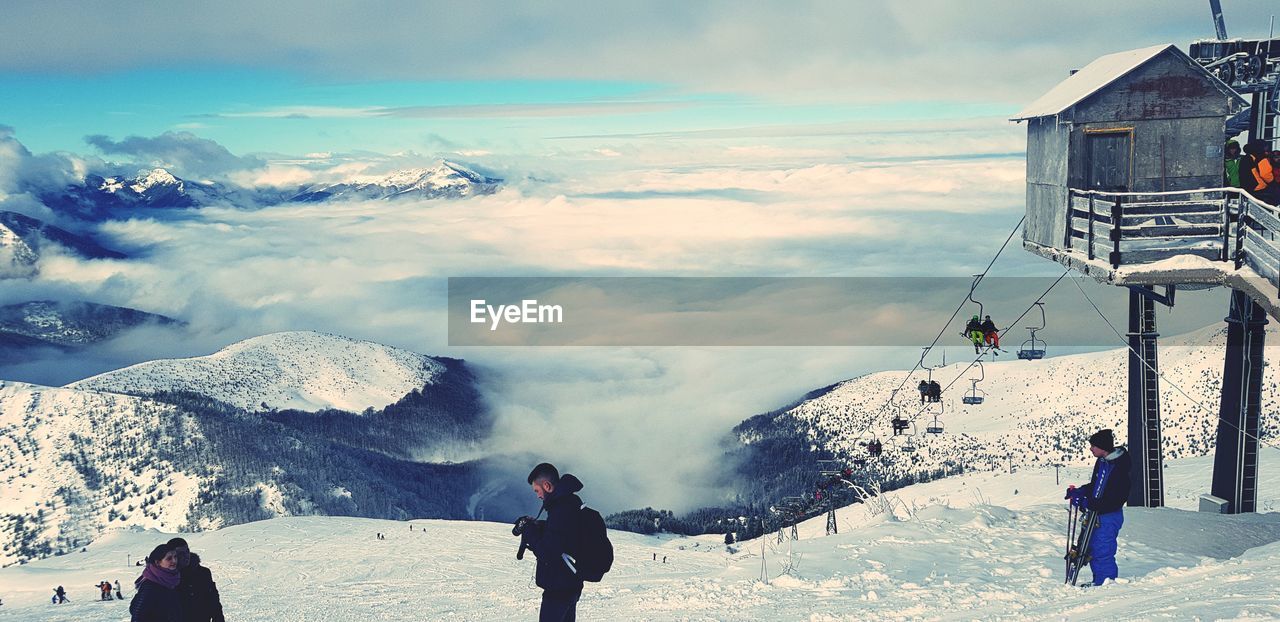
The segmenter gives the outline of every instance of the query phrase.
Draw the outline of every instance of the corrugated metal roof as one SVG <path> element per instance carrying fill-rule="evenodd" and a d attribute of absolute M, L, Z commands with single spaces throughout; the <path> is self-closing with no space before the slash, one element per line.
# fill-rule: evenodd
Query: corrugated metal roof
<path fill-rule="evenodd" d="M 1099 90 L 1144 64 L 1158 55 L 1171 48 L 1178 54 L 1182 54 L 1174 44 L 1162 44 L 1145 48 L 1115 53 L 1100 57 L 1063 81 L 1018 113 L 1011 121 L 1018 121 L 1039 117 L 1059 114 Z M 1228 88 L 1225 92 L 1231 92 Z"/>

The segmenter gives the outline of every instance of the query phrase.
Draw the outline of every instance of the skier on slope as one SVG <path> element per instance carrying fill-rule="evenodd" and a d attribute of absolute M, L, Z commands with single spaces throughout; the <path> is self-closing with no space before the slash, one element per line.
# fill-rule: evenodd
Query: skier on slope
<path fill-rule="evenodd" d="M 1096 459 L 1090 482 L 1082 487 L 1068 486 L 1065 498 L 1078 508 L 1093 512 L 1097 517 L 1098 523 L 1088 543 L 1089 564 L 1093 575 L 1093 585 L 1101 585 L 1108 579 L 1114 580 L 1118 575 L 1116 559 L 1118 533 L 1123 524 L 1122 506 L 1127 502 L 1130 490 L 1131 457 L 1125 447 L 1116 447 L 1111 429 L 1102 429 L 1090 437 L 1090 450 Z"/>
<path fill-rule="evenodd" d="M 972 343 L 975 349 L 975 354 L 980 354 L 984 336 L 982 328 L 982 323 L 978 315 L 973 315 L 971 319 L 967 322 L 962 335 L 968 338 Z"/>

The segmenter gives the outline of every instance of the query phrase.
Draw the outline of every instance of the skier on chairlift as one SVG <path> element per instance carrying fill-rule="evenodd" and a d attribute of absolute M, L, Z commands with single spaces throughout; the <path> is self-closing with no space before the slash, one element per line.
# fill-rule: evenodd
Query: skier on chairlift
<path fill-rule="evenodd" d="M 986 315 L 979 328 L 983 332 L 985 345 L 991 346 L 996 350 L 1000 350 L 999 341 L 999 330 L 992 320 L 990 315 Z"/>
<path fill-rule="evenodd" d="M 973 315 L 966 325 L 962 334 L 971 341 L 975 349 L 975 354 L 981 354 L 981 349 L 984 338 L 982 323 L 978 315 Z"/>
<path fill-rule="evenodd" d="M 930 402 L 936 403 L 941 401 L 941 385 L 936 381 L 930 380 L 928 383 L 928 397 Z"/>
<path fill-rule="evenodd" d="M 920 394 L 920 400 L 922 404 L 926 402 L 926 399 L 929 395 L 930 386 L 929 381 L 925 380 L 921 380 L 918 386 L 918 390 Z"/>

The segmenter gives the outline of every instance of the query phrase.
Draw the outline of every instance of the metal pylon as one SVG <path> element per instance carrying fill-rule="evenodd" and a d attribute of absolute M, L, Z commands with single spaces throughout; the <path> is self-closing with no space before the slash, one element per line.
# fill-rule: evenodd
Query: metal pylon
<path fill-rule="evenodd" d="M 1265 334 L 1265 326 L 1268 322 L 1264 309 L 1243 292 L 1233 289 L 1229 316 L 1222 388 L 1211 493 L 1228 502 L 1228 513 L 1255 512 L 1257 495 L 1258 441 Z"/>
<path fill-rule="evenodd" d="M 1153 299 L 1131 288 L 1129 315 L 1129 385 L 1128 440 L 1134 463 L 1128 504 L 1132 506 L 1149 507 L 1163 507 L 1163 463 L 1160 412 L 1156 319 Z"/>
<path fill-rule="evenodd" d="M 834 505 L 832 503 L 827 514 L 826 535 L 832 535 L 838 533 L 838 530 L 836 520 L 836 514 Z"/>

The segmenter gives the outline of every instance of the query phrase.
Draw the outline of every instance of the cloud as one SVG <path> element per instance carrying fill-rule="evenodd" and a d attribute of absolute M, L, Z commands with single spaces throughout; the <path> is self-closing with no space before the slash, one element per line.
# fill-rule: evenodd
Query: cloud
<path fill-rule="evenodd" d="M 573 117 L 649 113 L 676 110 L 693 106 L 692 102 L 604 101 L 525 104 L 491 104 L 373 107 L 292 106 L 238 112 L 206 113 L 197 116 L 205 118 L 272 118 L 295 119 L 331 118 L 436 118 L 440 119 L 461 118 L 518 118 Z"/>
<path fill-rule="evenodd" d="M 258 158 L 235 155 L 218 143 L 185 131 L 170 131 L 154 137 L 130 136 L 118 141 L 101 134 L 85 136 L 85 142 L 109 156 L 126 156 L 140 163 L 171 169 L 175 174 L 197 178 L 220 177 L 233 172 L 263 167 L 265 163 Z"/>
<path fill-rule="evenodd" d="M 699 2 L 595 2 L 582 0 L 554 3 L 426 3 L 404 0 L 383 3 L 377 11 L 335 5 L 321 10 L 297 0 L 270 3 L 230 0 L 215 6 L 200 4 L 142 6 L 128 12 L 67 9 L 65 4 L 29 3 L 8 7 L 0 31 L 0 70 L 99 73 L 154 66 L 159 58 L 170 66 L 213 65 L 252 66 L 303 72 L 327 79 L 571 79 L 639 81 L 678 85 L 686 90 L 759 93 L 789 99 L 852 101 L 938 100 L 1023 101 L 1055 83 L 1070 69 L 1108 52 L 1172 41 L 1182 43 L 1214 34 L 1209 15 L 1202 3 L 1084 1 L 1048 16 L 1039 4 L 997 0 L 958 3 L 950 0 L 919 0 L 909 3 L 837 3 L 815 0 L 781 3 Z M 1265 0 L 1242 0 L 1227 7 L 1227 24 L 1233 35 L 1262 37 L 1273 5 Z M 127 32 L 131 45 L 118 45 L 119 34 Z M 422 35 L 422 24 L 431 24 L 430 36 Z"/>

